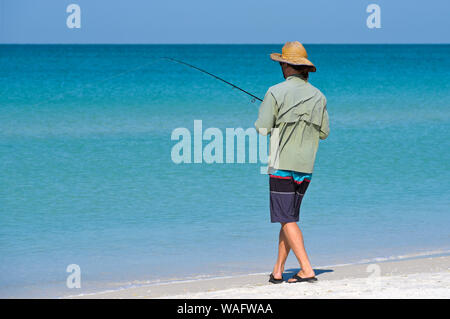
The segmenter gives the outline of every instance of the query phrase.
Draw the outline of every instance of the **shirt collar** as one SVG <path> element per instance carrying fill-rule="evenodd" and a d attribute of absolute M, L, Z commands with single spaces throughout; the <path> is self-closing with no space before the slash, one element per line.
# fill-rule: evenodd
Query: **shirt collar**
<path fill-rule="evenodd" d="M 308 82 L 306 81 L 298 74 L 294 74 L 294 75 L 289 76 L 285 79 L 288 80 L 294 80 L 292 79 L 300 81 L 304 83 Z"/>

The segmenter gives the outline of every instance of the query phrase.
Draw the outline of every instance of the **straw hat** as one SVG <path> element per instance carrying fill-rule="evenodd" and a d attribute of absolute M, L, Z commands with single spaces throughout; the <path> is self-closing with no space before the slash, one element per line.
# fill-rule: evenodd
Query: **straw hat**
<path fill-rule="evenodd" d="M 283 46 L 281 54 L 277 53 L 271 53 L 270 58 L 275 61 L 284 62 L 293 65 L 299 65 L 307 66 L 311 67 L 311 72 L 315 72 L 316 68 L 312 62 L 307 59 L 308 55 L 305 49 L 301 43 L 297 41 L 292 42 L 288 42 Z"/>

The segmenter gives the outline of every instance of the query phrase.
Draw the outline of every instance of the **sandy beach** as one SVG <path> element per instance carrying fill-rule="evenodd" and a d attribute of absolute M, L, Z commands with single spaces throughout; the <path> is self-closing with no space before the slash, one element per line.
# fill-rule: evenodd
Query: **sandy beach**
<path fill-rule="evenodd" d="M 284 298 L 450 298 L 450 256 L 440 256 L 362 264 L 322 267 L 315 269 L 319 281 L 315 283 L 302 283 L 292 284 L 286 283 L 275 285 L 267 283 L 268 274 L 264 273 L 196 280 L 181 281 L 170 283 L 147 285 L 119 290 L 74 296 L 68 298 L 178 298 L 182 299 L 213 298 L 228 298 L 232 299 L 251 298 L 269 298 L 273 299 Z M 284 278 L 288 280 L 298 269 L 287 269 L 284 274 Z"/>

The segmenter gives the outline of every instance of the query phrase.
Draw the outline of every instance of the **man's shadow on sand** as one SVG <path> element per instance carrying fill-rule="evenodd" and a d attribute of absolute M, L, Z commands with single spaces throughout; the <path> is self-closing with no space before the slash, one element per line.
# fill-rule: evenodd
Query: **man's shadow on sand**
<path fill-rule="evenodd" d="M 291 278 L 301 270 L 300 268 L 292 268 L 284 271 L 283 275 L 283 279 L 286 280 L 290 279 Z M 332 272 L 335 270 L 329 269 L 314 269 L 315 275 L 317 277 L 324 273 L 327 273 Z"/>

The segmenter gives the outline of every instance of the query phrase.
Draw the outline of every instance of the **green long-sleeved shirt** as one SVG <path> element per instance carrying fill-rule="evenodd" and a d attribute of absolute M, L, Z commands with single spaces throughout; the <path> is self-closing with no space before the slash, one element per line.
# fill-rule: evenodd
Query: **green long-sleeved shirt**
<path fill-rule="evenodd" d="M 270 134 L 269 169 L 278 169 L 289 170 L 306 173 L 312 173 L 319 142 L 319 140 L 327 138 L 329 134 L 329 119 L 326 107 L 326 98 L 319 90 L 297 75 L 289 76 L 284 82 L 282 82 L 269 88 L 260 107 L 258 118 L 254 125 L 259 133 L 265 135 Z"/>

